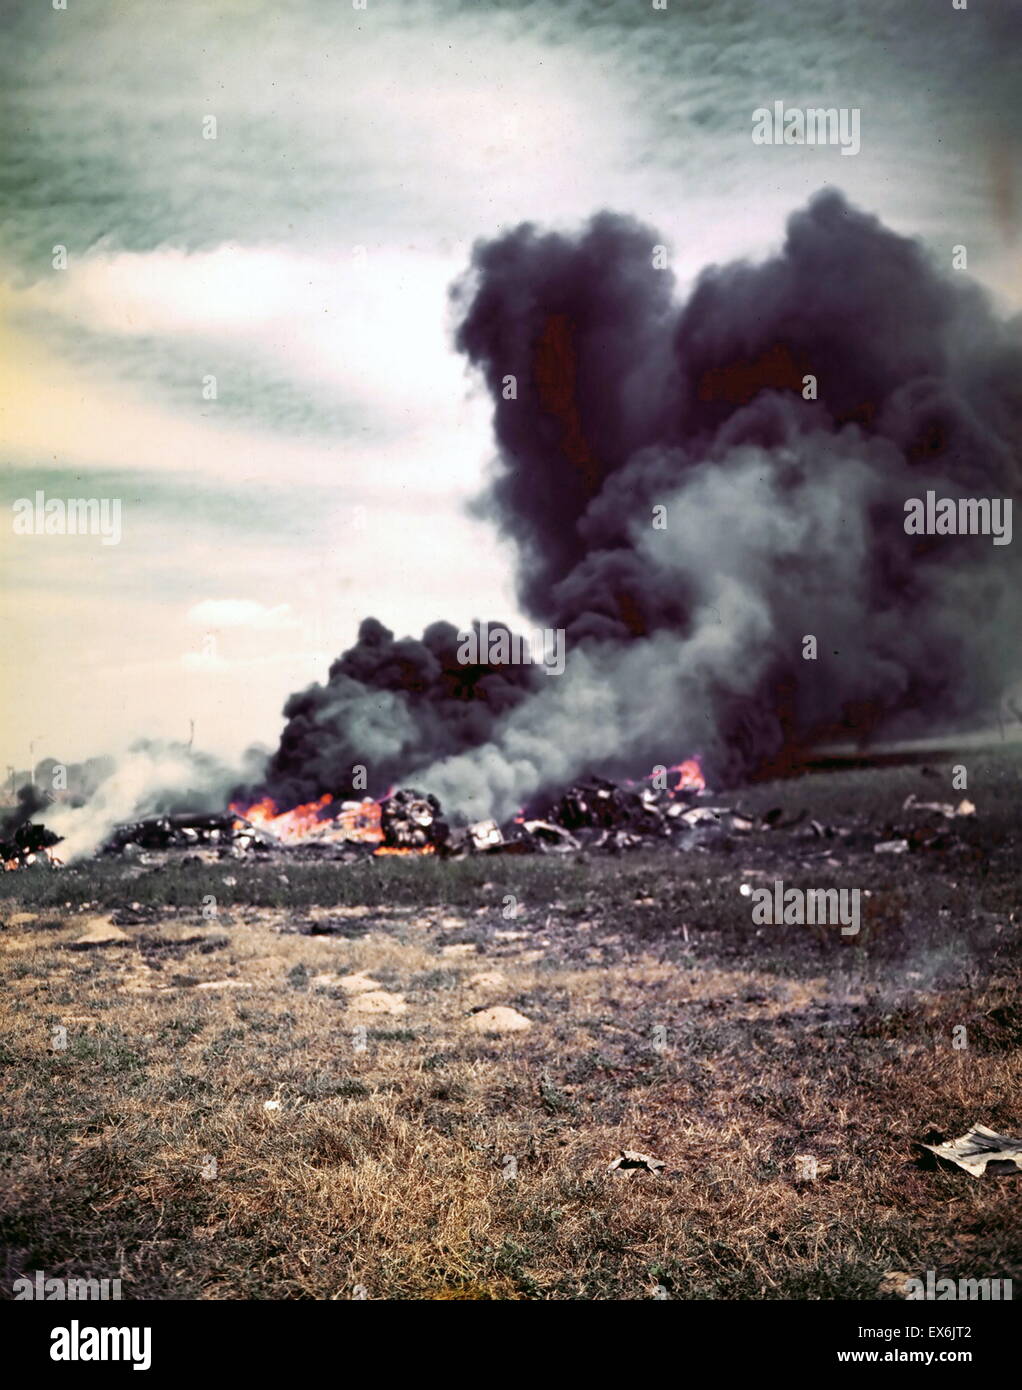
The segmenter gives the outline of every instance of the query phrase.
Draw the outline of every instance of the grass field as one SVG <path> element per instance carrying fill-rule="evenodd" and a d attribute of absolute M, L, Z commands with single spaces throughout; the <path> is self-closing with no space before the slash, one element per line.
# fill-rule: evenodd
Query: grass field
<path fill-rule="evenodd" d="M 1013 1135 L 1022 1132 L 1020 963 L 1022 928 L 1022 763 L 1007 754 L 969 762 L 969 793 L 978 815 L 953 824 L 963 843 L 949 850 L 876 856 L 871 843 L 897 822 L 905 795 L 952 800 L 949 766 L 829 773 L 743 792 L 748 810 L 778 805 L 860 830 L 848 840 L 817 840 L 793 831 L 760 831 L 707 852 L 648 851 L 619 857 L 378 860 L 351 866 L 224 863 L 150 868 L 111 862 L 0 877 L 4 1121 L 0 1210 L 4 1298 L 20 1273 L 121 1279 L 126 1299 L 318 1298 L 497 1299 L 697 1299 L 896 1298 L 894 1275 L 1022 1278 L 1018 1177 L 979 1179 L 923 1161 L 914 1140 L 961 1134 L 975 1121 Z M 755 927 L 740 887 L 781 878 L 791 886 L 855 886 L 868 893 L 858 937 L 831 927 Z M 532 1026 L 515 1034 L 477 1032 L 478 1009 L 493 1004 L 517 1010 Z M 663 1159 L 661 1173 L 606 1171 L 622 1148 Z M 123 941 L 77 949 L 77 937 L 121 912 Z M 816 1158 L 817 1179 L 800 1180 L 796 1155 Z"/>

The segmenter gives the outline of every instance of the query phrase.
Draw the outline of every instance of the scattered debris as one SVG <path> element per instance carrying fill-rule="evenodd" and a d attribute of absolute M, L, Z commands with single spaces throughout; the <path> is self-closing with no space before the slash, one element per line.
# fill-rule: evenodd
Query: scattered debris
<path fill-rule="evenodd" d="M 651 833 L 662 833 L 664 829 L 656 792 L 650 789 L 637 790 L 631 787 L 620 787 L 603 777 L 593 777 L 588 782 L 575 784 L 569 788 L 551 810 L 550 818 L 566 829 L 574 831 L 585 829 L 626 829 Z"/>
<path fill-rule="evenodd" d="M 228 843 L 236 838 L 248 839 L 249 835 L 254 839 L 257 832 L 231 812 L 217 813 L 180 813 L 150 816 L 115 827 L 104 847 L 105 853 L 119 853 L 130 843 L 144 849 L 159 849 Z"/>
<path fill-rule="evenodd" d="M 873 829 L 860 820 L 855 826 L 824 824 L 803 807 L 793 812 L 779 805 L 757 813 L 736 805 L 712 804 L 700 773 L 671 787 L 655 788 L 648 782 L 618 784 L 597 775 L 573 784 L 552 801 L 536 800 L 504 825 L 490 818 L 467 824 L 449 824 L 435 795 L 409 787 L 396 789 L 380 801 L 340 802 L 325 793 L 318 801 L 279 813 L 269 799 L 243 809 L 233 804 L 227 812 L 187 812 L 148 816 L 115 828 L 100 852 L 157 866 L 187 850 L 204 864 L 224 859 L 361 861 L 376 854 L 436 855 L 447 858 L 469 855 L 572 854 L 588 850 L 619 854 L 659 843 L 681 852 L 733 847 L 736 837 L 766 836 L 794 830 L 798 839 L 830 842 L 828 854 L 840 843 L 854 852 L 892 854 L 965 848 L 950 823 L 977 815 L 975 804 L 964 798 L 956 804 L 906 797 L 898 823 Z M 61 864 L 49 851 L 60 839 L 41 825 L 27 821 L 0 848 L 4 868 L 21 868 L 31 863 Z M 222 880 L 227 888 L 237 886 L 232 874 Z"/>
<path fill-rule="evenodd" d="M 975 1177 L 983 1177 L 988 1171 L 999 1176 L 1022 1171 L 1022 1139 L 1008 1137 L 997 1133 L 982 1125 L 974 1125 L 965 1135 L 955 1140 L 937 1144 L 921 1145 L 940 1158 L 955 1164 Z"/>
<path fill-rule="evenodd" d="M 666 1166 L 665 1162 L 656 1158 L 634 1151 L 622 1150 L 619 1157 L 611 1161 L 606 1171 L 619 1173 L 631 1170 L 639 1170 L 646 1171 L 655 1175 Z"/>
<path fill-rule="evenodd" d="M 498 848 L 506 843 L 503 833 L 495 820 L 489 819 L 469 825 L 466 832 L 472 848 L 475 852 L 479 853 Z"/>
<path fill-rule="evenodd" d="M 10 839 L 0 841 L 0 864 L 6 870 L 15 870 L 37 865 L 44 867 L 58 867 L 61 862 L 50 853 L 52 847 L 60 842 L 60 837 L 41 824 L 27 821 L 16 829 Z"/>
<path fill-rule="evenodd" d="M 440 804 L 435 796 L 409 788 L 402 788 L 384 800 L 380 808 L 380 823 L 383 835 L 383 848 L 391 850 L 435 850 L 444 845 L 449 838 L 450 830 L 442 815 Z"/>
<path fill-rule="evenodd" d="M 903 804 L 902 810 L 907 811 L 911 810 L 936 813 L 947 819 L 976 815 L 976 807 L 970 800 L 964 799 L 955 806 L 950 803 L 926 802 L 918 801 L 913 793 L 909 793 Z"/>
<path fill-rule="evenodd" d="M 581 842 L 566 828 L 548 821 L 536 819 L 519 822 L 523 833 L 529 837 L 534 848 L 546 853 L 568 853 L 581 848 Z"/>
<path fill-rule="evenodd" d="M 693 828 L 704 826 L 717 826 L 721 821 L 723 815 L 727 813 L 727 808 L 707 807 L 695 807 L 690 810 L 679 810 L 674 813 L 674 818 L 684 825 Z"/>

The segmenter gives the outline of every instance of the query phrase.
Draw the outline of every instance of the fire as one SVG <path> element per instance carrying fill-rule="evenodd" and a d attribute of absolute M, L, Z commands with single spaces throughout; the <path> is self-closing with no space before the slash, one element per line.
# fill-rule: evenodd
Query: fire
<path fill-rule="evenodd" d="M 330 841 L 351 840 L 379 844 L 382 840 L 380 803 L 366 797 L 359 803 L 345 802 L 333 817 L 325 809 L 335 800 L 328 792 L 318 799 L 281 812 L 272 798 L 265 797 L 248 807 L 232 804 L 229 811 L 253 826 L 286 843 L 299 843 L 305 840 Z"/>
<path fill-rule="evenodd" d="M 693 757 L 667 768 L 668 773 L 678 773 L 678 780 L 672 791 L 689 790 L 703 791 L 706 787 L 706 783 L 698 757 Z"/>
<path fill-rule="evenodd" d="M 376 855 L 422 856 L 436 854 L 436 844 L 384 844 L 382 807 L 394 793 L 392 788 L 380 802 L 367 797 L 360 802 L 346 801 L 337 808 L 337 799 L 327 792 L 317 799 L 284 811 L 268 795 L 248 807 L 232 803 L 230 812 L 249 825 L 286 844 L 358 842 L 372 847 Z M 643 780 L 648 783 L 655 779 L 656 788 L 662 788 L 665 774 L 669 780 L 667 789 L 672 795 L 685 791 L 703 791 L 706 785 L 699 758 L 694 756 L 666 768 L 659 767 Z M 387 833 L 390 839 L 426 839 L 425 833 L 417 827 L 427 827 L 433 818 L 426 798 L 420 803 L 407 803 L 400 814 L 413 818 L 402 834 Z M 527 817 L 523 807 L 513 819 L 521 825 Z M 426 818 L 416 821 L 416 816 L 422 814 Z M 641 784 L 628 782 L 632 788 Z"/>
<path fill-rule="evenodd" d="M 232 803 L 230 810 L 258 828 L 267 830 L 277 838 L 290 842 L 305 838 L 321 821 L 323 811 L 333 798 L 326 792 L 321 798 L 280 813 L 275 802 L 271 797 L 265 797 L 246 809 Z"/>
<path fill-rule="evenodd" d="M 663 787 L 659 779 L 674 773 L 678 774 L 677 781 L 666 789 L 674 793 L 685 791 L 704 791 L 707 785 L 699 758 L 694 756 L 666 768 L 659 766 L 646 775 L 642 782 L 650 782 L 657 778 L 655 786 Z M 629 780 L 625 785 L 634 786 L 639 784 Z"/>
<path fill-rule="evenodd" d="M 383 835 L 381 824 L 381 803 L 365 797 L 357 806 L 343 806 L 336 821 L 344 833 L 345 838 L 367 841 L 381 842 Z"/>
<path fill-rule="evenodd" d="M 45 862 L 55 868 L 64 868 L 64 861 L 55 854 L 52 849 L 44 847 L 34 851 L 26 856 L 0 861 L 0 869 L 4 872 L 12 872 L 20 870 L 34 863 Z"/>

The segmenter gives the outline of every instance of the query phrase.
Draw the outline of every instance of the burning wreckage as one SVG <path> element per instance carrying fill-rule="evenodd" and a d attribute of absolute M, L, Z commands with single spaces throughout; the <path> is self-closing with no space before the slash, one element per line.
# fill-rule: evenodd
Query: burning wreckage
<path fill-rule="evenodd" d="M 394 789 L 380 800 L 339 801 L 329 795 L 282 812 L 268 796 L 247 807 L 233 803 L 226 811 L 157 814 L 116 826 L 97 854 L 145 863 L 229 858 L 351 861 L 377 855 L 435 856 L 447 859 L 484 854 L 572 854 L 587 850 L 619 853 L 659 844 L 681 852 L 726 846 L 756 831 L 796 830 L 801 839 L 820 842 L 824 853 L 839 840 L 850 847 L 882 853 L 951 848 L 958 842 L 947 822 L 975 813 L 971 802 L 955 805 L 906 799 L 903 822 L 878 829 L 822 825 L 804 810 L 789 816 L 780 808 L 752 814 L 735 805 L 714 804 L 696 758 L 663 771 L 678 777 L 669 787 L 664 777 L 620 784 L 598 775 L 576 783 L 544 804 L 541 815 L 523 811 L 503 825 L 490 818 L 472 823 L 447 818 L 436 796 L 411 788 Z M 59 837 L 42 825 L 28 820 L 0 845 L 0 860 L 7 871 L 37 865 L 60 868 Z"/>
<path fill-rule="evenodd" d="M 59 843 L 60 837 L 43 826 L 29 821 L 18 826 L 9 837 L 0 841 L 0 863 L 5 871 L 20 869 L 37 864 L 48 866 L 59 866 L 61 862 L 51 851 L 53 846 Z"/>
<path fill-rule="evenodd" d="M 571 853 L 586 848 L 616 851 L 638 847 L 652 839 L 673 840 L 681 847 L 709 825 L 722 826 L 731 810 L 692 804 L 706 792 L 698 763 L 693 759 L 669 771 L 679 774 L 673 787 L 654 790 L 647 784 L 620 786 L 599 776 L 573 785 L 536 815 L 521 812 L 503 826 L 493 819 L 469 823 L 447 818 L 436 796 L 410 787 L 393 790 L 380 800 L 338 801 L 329 795 L 282 812 L 269 796 L 248 806 L 233 804 L 225 811 L 154 814 L 115 827 L 97 853 L 105 857 L 117 856 L 142 861 L 189 851 L 201 858 L 267 858 L 281 855 L 306 860 L 347 860 L 373 855 L 433 855 L 450 859 L 471 854 Z M 60 867 L 59 838 L 41 824 L 22 823 L 11 841 L 0 844 L 0 857 L 8 870 L 39 863 Z"/>

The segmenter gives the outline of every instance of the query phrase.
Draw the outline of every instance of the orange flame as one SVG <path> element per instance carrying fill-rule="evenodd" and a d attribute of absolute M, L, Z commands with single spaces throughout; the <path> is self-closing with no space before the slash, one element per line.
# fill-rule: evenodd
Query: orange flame
<path fill-rule="evenodd" d="M 698 757 L 693 757 L 667 768 L 668 773 L 676 772 L 679 774 L 677 784 L 671 789 L 675 791 L 686 790 L 705 790 L 706 783 Z"/>
<path fill-rule="evenodd" d="M 19 870 L 41 860 L 48 861 L 51 867 L 64 868 L 64 861 L 55 854 L 51 848 L 44 847 L 32 852 L 23 858 L 14 858 L 4 861 L 0 861 L 0 866 L 3 872 L 11 872 Z"/>
<path fill-rule="evenodd" d="M 381 822 L 381 803 L 365 797 L 360 803 L 346 803 L 333 818 L 325 810 L 335 800 L 328 792 L 318 799 L 281 812 L 272 798 L 265 797 L 246 808 L 236 804 L 229 806 L 232 813 L 257 828 L 264 830 L 285 843 L 356 841 L 375 845 L 375 853 L 382 855 L 426 855 L 436 853 L 433 845 L 416 848 L 384 846 Z M 706 783 L 698 757 L 691 757 L 665 769 L 668 774 L 677 774 L 677 779 L 670 791 L 705 790 Z M 513 818 L 520 824 L 525 818 L 524 809 Z M 651 772 L 645 780 L 653 778 Z"/>
<path fill-rule="evenodd" d="M 659 766 L 646 775 L 642 782 L 651 782 L 654 777 L 678 773 L 678 781 L 667 789 L 674 793 L 686 790 L 703 791 L 707 786 L 699 758 L 694 756 L 665 768 Z M 626 785 L 634 787 L 639 784 L 629 780 Z"/>
<path fill-rule="evenodd" d="M 267 830 L 277 838 L 288 842 L 304 838 L 310 834 L 321 821 L 321 813 L 333 798 L 327 793 L 316 801 L 295 807 L 285 812 L 278 812 L 275 801 L 269 797 L 265 797 L 246 809 L 232 804 L 230 810 L 258 828 Z"/>
<path fill-rule="evenodd" d="M 265 797 L 247 808 L 234 803 L 230 807 L 231 812 L 255 827 L 264 830 L 285 843 L 297 843 L 307 840 L 334 842 L 350 840 L 379 845 L 382 840 L 380 803 L 366 797 L 358 804 L 345 804 L 334 818 L 325 814 L 326 807 L 335 799 L 328 793 L 316 800 L 280 813 L 273 798 Z"/>

